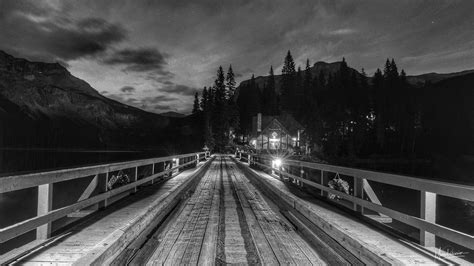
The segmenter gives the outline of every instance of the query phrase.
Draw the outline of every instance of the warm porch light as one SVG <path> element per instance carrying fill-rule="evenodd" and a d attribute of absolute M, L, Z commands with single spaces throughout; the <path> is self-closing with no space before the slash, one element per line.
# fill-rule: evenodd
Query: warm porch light
<path fill-rule="evenodd" d="M 272 161 L 272 167 L 275 168 L 279 168 L 281 166 L 282 162 L 282 160 L 278 158 Z"/>

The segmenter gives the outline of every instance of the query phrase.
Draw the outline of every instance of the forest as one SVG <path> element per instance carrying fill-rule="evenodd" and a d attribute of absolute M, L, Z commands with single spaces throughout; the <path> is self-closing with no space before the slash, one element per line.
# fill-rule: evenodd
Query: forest
<path fill-rule="evenodd" d="M 399 69 L 394 59 L 387 59 L 382 69 L 377 69 L 373 75 L 369 77 L 364 70 L 358 71 L 349 67 L 345 59 L 315 73 L 316 65 L 312 67 L 308 58 L 305 68 L 297 67 L 289 50 L 284 59 L 281 76 L 275 75 L 271 65 L 268 77 L 263 77 L 263 82 L 257 82 L 254 76 L 236 88 L 232 66 L 225 76 L 222 67 L 218 68 L 215 84 L 202 90 L 201 96 L 196 92 L 193 113 L 204 127 L 206 145 L 217 150 L 221 150 L 234 140 L 234 136 L 250 134 L 251 128 L 251 118 L 260 112 L 266 115 L 278 115 L 285 112 L 293 115 L 305 128 L 304 139 L 312 154 L 321 158 L 345 158 L 349 157 L 366 158 L 374 155 L 395 158 L 417 158 L 428 157 L 431 153 L 454 154 L 472 154 L 473 133 L 472 108 L 469 103 L 473 93 L 467 88 L 472 74 L 443 80 L 434 84 L 427 82 L 420 84 L 410 83 L 404 70 Z"/>

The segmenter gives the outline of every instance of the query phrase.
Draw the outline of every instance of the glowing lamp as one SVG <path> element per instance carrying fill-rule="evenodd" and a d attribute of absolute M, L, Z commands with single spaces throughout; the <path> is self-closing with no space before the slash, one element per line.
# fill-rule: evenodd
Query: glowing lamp
<path fill-rule="evenodd" d="M 278 158 L 274 160 L 272 161 L 274 162 L 272 162 L 275 168 L 276 167 L 280 167 L 282 163 L 282 160 Z"/>

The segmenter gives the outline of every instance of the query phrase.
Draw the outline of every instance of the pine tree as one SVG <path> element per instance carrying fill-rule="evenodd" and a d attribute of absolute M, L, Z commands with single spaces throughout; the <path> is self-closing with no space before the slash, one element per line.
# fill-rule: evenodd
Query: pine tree
<path fill-rule="evenodd" d="M 375 114 L 376 134 L 376 138 L 378 146 L 383 150 L 385 146 L 385 113 L 386 97 L 384 85 L 384 76 L 381 70 L 378 68 L 373 77 L 373 88 L 375 103 Z M 386 69 L 388 69 L 387 64 L 386 65 Z"/>
<path fill-rule="evenodd" d="M 214 100 L 212 112 L 211 117 L 213 134 L 217 150 L 222 151 L 226 144 L 227 123 L 226 116 L 226 101 L 225 82 L 225 78 L 223 70 L 220 65 L 217 72 L 217 77 L 215 81 L 214 88 Z"/>
<path fill-rule="evenodd" d="M 232 101 L 234 96 L 235 90 L 235 86 L 236 84 L 234 75 L 232 67 L 232 65 L 230 65 L 226 76 L 226 81 L 227 95 L 227 99 L 230 101 Z"/>
<path fill-rule="evenodd" d="M 275 80 L 274 73 L 272 65 L 270 68 L 268 82 L 266 87 L 269 93 L 265 93 L 264 97 L 268 97 L 268 101 L 269 103 L 267 108 L 268 108 L 267 112 L 271 115 L 276 115 L 279 113 L 278 106 L 277 96 L 275 86 Z"/>
<path fill-rule="evenodd" d="M 208 94 L 206 86 L 205 88 L 204 86 L 203 91 L 201 97 L 200 105 L 201 109 L 203 112 L 207 112 L 209 110 L 207 109 L 208 103 Z"/>
<path fill-rule="evenodd" d="M 216 104 L 223 104 L 226 95 L 225 88 L 225 78 L 222 66 L 219 66 L 217 73 L 217 77 L 215 81 L 214 88 L 215 86 L 215 98 Z"/>
<path fill-rule="evenodd" d="M 298 66 L 298 69 L 295 76 L 295 94 L 294 99 L 295 101 L 294 106 L 294 110 L 296 111 L 295 115 L 298 120 L 301 120 L 302 116 L 302 115 L 304 111 L 302 103 L 304 102 L 304 99 L 303 76 L 302 72 L 301 67 Z"/>
<path fill-rule="evenodd" d="M 200 111 L 199 97 L 199 93 L 197 91 L 194 96 L 194 100 L 192 112 L 193 115 L 197 115 Z"/>
<path fill-rule="evenodd" d="M 294 90 L 295 84 L 295 64 L 290 51 L 288 50 L 287 54 L 285 58 L 283 67 L 282 72 L 282 109 L 284 109 L 293 112 L 295 111 L 295 94 Z"/>

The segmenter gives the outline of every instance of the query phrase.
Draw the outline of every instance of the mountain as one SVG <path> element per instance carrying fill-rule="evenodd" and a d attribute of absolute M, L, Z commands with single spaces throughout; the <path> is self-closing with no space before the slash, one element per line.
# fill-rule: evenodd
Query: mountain
<path fill-rule="evenodd" d="M 337 72 L 340 68 L 341 62 L 336 62 L 328 63 L 320 61 L 314 64 L 310 69 L 312 76 L 313 77 L 323 72 L 326 78 L 329 74 L 333 74 Z M 259 76 L 255 78 L 255 83 L 260 88 L 261 93 L 268 80 L 269 76 Z M 282 75 L 275 74 L 275 89 L 277 93 L 280 93 L 282 79 Z M 245 80 L 240 83 L 237 89 L 237 93 L 244 87 L 248 86 L 250 83 L 250 78 L 249 80 Z M 356 70 L 351 68 L 350 71 L 354 71 L 358 74 L 361 74 Z M 306 71 L 304 70 L 301 72 L 303 73 Z"/>
<path fill-rule="evenodd" d="M 186 115 L 176 112 L 170 111 L 161 113 L 159 114 L 166 117 L 183 118 L 187 116 Z"/>
<path fill-rule="evenodd" d="M 469 74 L 474 73 L 474 69 L 472 70 L 467 70 L 458 72 L 450 73 L 437 73 L 433 72 L 424 74 L 411 76 L 407 76 L 407 81 L 413 85 L 420 86 L 425 84 L 426 83 L 435 83 L 449 78 L 466 75 Z"/>
<path fill-rule="evenodd" d="M 142 146 L 158 144 L 158 136 L 166 136 L 166 129 L 173 125 L 173 118 L 147 112 L 118 102 L 105 97 L 100 94 L 86 82 L 73 76 L 67 69 L 57 63 L 31 62 L 27 60 L 14 57 L 0 50 L 0 146 L 7 146 L 74 147 L 97 147 L 138 145 Z"/>

